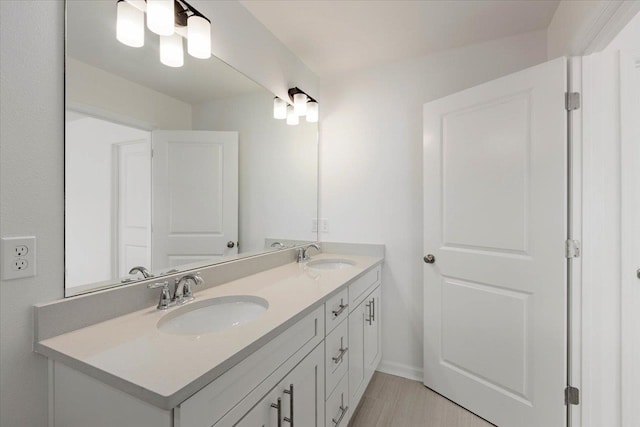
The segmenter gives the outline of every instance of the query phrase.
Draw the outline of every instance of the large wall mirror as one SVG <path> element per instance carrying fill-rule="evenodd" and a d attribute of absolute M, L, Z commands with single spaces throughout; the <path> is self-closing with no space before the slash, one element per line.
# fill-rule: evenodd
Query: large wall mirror
<path fill-rule="evenodd" d="M 158 276 L 318 240 L 311 221 L 317 217 L 318 123 L 307 123 L 302 116 L 297 127 L 273 118 L 273 94 L 217 58 L 195 59 L 184 52 L 184 66 L 175 68 L 164 65 L 159 60 L 159 37 L 145 28 L 144 47 L 135 48 L 124 45 L 116 39 L 116 1 L 67 0 L 66 66 L 65 189 L 65 295 L 69 296 L 143 279 L 142 271 L 130 272 L 133 267 L 143 266 L 151 275 Z"/>

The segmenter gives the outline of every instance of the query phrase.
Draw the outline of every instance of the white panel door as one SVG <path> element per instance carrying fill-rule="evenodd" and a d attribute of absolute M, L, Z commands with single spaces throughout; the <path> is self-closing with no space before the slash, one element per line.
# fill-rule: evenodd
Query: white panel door
<path fill-rule="evenodd" d="M 144 266 L 148 268 L 151 264 L 151 174 L 150 139 L 114 145 L 117 172 L 115 174 L 117 181 L 116 186 L 117 190 L 116 217 L 117 223 L 114 228 L 117 232 L 117 257 L 118 263 L 116 277 L 122 277 L 128 274 L 129 270 L 135 266 Z"/>
<path fill-rule="evenodd" d="M 215 258 L 237 254 L 238 226 L 238 132 L 190 131 L 163 131 L 152 131 L 153 157 L 152 161 L 153 191 L 153 226 L 152 239 L 153 243 L 152 268 L 156 271 L 185 264 L 196 263 Z"/>
<path fill-rule="evenodd" d="M 498 426 L 511 427 L 563 426 L 565 422 L 564 389 L 566 381 L 566 260 L 564 251 L 567 211 L 567 137 L 565 99 L 567 73 L 565 58 L 560 58 L 429 103 L 424 105 L 424 251 L 435 256 L 435 263 L 424 263 L 424 384 Z"/>

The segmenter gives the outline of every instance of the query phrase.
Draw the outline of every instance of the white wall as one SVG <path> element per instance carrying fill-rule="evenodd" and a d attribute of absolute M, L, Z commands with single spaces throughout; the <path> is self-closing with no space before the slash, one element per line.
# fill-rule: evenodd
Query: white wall
<path fill-rule="evenodd" d="M 118 261 L 113 259 L 112 234 L 118 231 L 112 229 L 113 199 L 113 144 L 149 139 L 149 132 L 128 127 L 93 118 L 87 117 L 67 123 L 65 145 L 65 174 L 66 178 L 65 195 L 65 228 L 66 244 L 65 248 L 66 278 L 66 288 L 92 283 L 107 281 L 117 277 L 113 277 L 113 266 Z"/>
<path fill-rule="evenodd" d="M 32 278 L 0 282 L 0 426 L 5 427 L 42 427 L 47 425 L 48 403 L 47 359 L 32 353 L 32 304 L 62 298 L 64 273 L 63 216 L 64 195 L 63 172 L 64 46 L 64 3 L 60 0 L 37 1 L 1 0 L 0 5 L 0 203 L 0 235 L 37 235 L 38 275 Z M 255 78 L 272 91 L 280 91 L 290 82 L 313 87 L 318 80 L 300 61 L 271 35 L 237 2 L 211 2 L 193 0 L 192 4 L 206 14 L 213 10 L 215 54 L 248 75 Z M 276 50 L 279 55 L 272 57 L 268 54 Z M 256 55 L 254 48 L 264 52 Z"/>
<path fill-rule="evenodd" d="M 191 105 L 108 72 L 71 58 L 67 58 L 67 85 L 66 90 L 67 96 L 66 103 L 73 107 L 78 107 L 86 113 L 99 116 L 105 112 L 109 119 L 120 118 L 131 124 L 140 124 L 147 128 L 179 130 L 191 130 L 192 109 Z"/>
<path fill-rule="evenodd" d="M 239 132 L 239 237 L 241 253 L 264 250 L 265 238 L 316 241 L 316 233 L 311 233 L 311 220 L 317 216 L 317 159 L 318 155 L 317 124 L 307 123 L 303 117 L 298 126 L 289 126 L 282 120 L 273 119 L 273 96 L 266 91 L 230 98 L 225 98 L 194 107 L 193 129 Z"/>
<path fill-rule="evenodd" d="M 321 236 L 322 240 L 381 243 L 386 244 L 386 257 L 383 276 L 383 370 L 422 379 L 423 292 L 422 263 L 422 107 L 424 103 L 542 62 L 546 59 L 546 35 L 543 30 L 514 37 L 483 43 L 410 60 L 383 65 L 321 79 L 321 109 L 320 200 L 321 216 L 330 221 L 330 233 Z"/>

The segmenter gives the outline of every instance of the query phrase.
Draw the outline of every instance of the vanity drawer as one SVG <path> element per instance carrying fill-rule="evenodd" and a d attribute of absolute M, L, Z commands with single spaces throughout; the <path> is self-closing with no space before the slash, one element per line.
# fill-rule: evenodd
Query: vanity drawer
<path fill-rule="evenodd" d="M 379 265 L 369 271 L 349 285 L 349 312 L 353 311 L 381 281 L 381 266 Z"/>
<path fill-rule="evenodd" d="M 315 347 L 322 342 L 324 335 L 324 307 L 320 306 L 304 318 L 273 339 L 178 406 L 174 411 L 175 425 L 179 427 L 209 427 L 215 424 L 226 414 L 240 402 L 246 406 L 247 411 L 271 389 Z"/>
<path fill-rule="evenodd" d="M 348 424 L 350 416 L 349 400 L 348 383 L 348 375 L 345 375 L 340 381 L 338 385 L 326 402 L 325 407 L 325 427 L 346 427 Z"/>
<path fill-rule="evenodd" d="M 347 288 L 346 288 L 325 302 L 325 320 L 326 324 L 325 329 L 325 333 L 328 334 L 342 321 L 347 318 L 349 312 L 348 297 L 349 293 Z"/>
<path fill-rule="evenodd" d="M 325 385 L 326 389 L 325 398 L 328 398 L 340 381 L 348 369 L 348 321 L 343 321 L 325 338 L 325 368 L 326 378 Z"/>

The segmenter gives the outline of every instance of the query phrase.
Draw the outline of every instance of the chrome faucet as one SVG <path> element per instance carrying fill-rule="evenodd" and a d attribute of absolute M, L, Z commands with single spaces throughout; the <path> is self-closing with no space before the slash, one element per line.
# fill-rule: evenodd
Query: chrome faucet
<path fill-rule="evenodd" d="M 314 248 L 318 251 L 320 251 L 320 246 L 314 243 L 309 245 L 308 246 L 299 248 L 298 251 L 297 262 L 300 263 L 306 261 L 310 259 L 309 249 Z"/>
<path fill-rule="evenodd" d="M 134 274 L 137 272 L 141 273 L 145 279 L 148 278 L 153 277 L 153 274 L 150 273 L 148 269 L 143 266 L 136 266 L 132 268 L 131 268 L 129 272 L 129 274 Z"/>
<path fill-rule="evenodd" d="M 175 284 L 173 300 L 175 303 L 180 304 L 190 301 L 194 299 L 193 291 L 191 287 L 190 281 L 194 281 L 195 285 L 200 285 L 204 282 L 198 271 L 197 273 L 193 274 L 188 274 L 176 279 L 175 280 Z"/>
<path fill-rule="evenodd" d="M 275 248 L 277 248 L 282 249 L 286 247 L 282 242 L 280 242 L 276 241 L 271 244 L 270 247 Z"/>
<path fill-rule="evenodd" d="M 195 299 L 190 281 L 196 284 L 194 285 L 200 285 L 204 282 L 199 272 L 192 274 L 188 274 L 176 279 L 175 280 L 175 286 L 173 298 L 171 296 L 168 281 L 158 283 L 148 284 L 147 287 L 151 289 L 162 287 L 162 291 L 157 308 L 161 310 L 164 310 L 174 305 L 180 305 Z"/>

